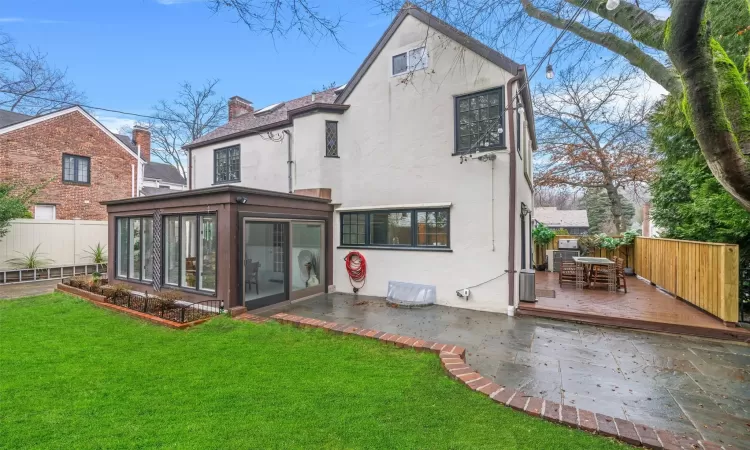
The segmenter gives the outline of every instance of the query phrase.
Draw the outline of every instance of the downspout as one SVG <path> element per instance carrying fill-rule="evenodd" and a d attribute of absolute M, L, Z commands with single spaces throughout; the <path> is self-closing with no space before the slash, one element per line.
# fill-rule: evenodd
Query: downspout
<path fill-rule="evenodd" d="M 188 172 L 187 176 L 188 180 L 188 190 L 192 190 L 192 150 L 190 147 L 188 150 Z"/>
<path fill-rule="evenodd" d="M 513 84 L 522 79 L 522 73 L 526 68 L 520 67 L 517 75 L 509 79 L 506 85 L 506 90 L 508 118 L 509 154 L 509 211 L 508 234 L 509 238 L 508 253 L 508 291 L 509 295 L 508 302 L 508 315 L 513 316 L 515 312 L 515 249 L 516 227 L 516 185 L 517 181 L 515 129 L 514 119 L 516 107 L 512 90 Z"/>
<path fill-rule="evenodd" d="M 288 158 L 287 162 L 288 168 L 288 185 L 289 193 L 293 193 L 293 177 L 292 166 L 294 162 L 292 158 L 292 144 L 293 146 L 292 138 L 293 140 L 292 133 L 288 130 L 284 130 L 284 132 L 288 137 L 287 144 L 288 142 Z"/>

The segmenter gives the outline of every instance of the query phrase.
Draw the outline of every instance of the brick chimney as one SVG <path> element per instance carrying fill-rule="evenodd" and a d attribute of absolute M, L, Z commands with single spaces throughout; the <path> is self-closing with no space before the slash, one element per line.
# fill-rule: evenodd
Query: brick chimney
<path fill-rule="evenodd" d="M 151 135 L 150 130 L 146 127 L 138 125 L 135 125 L 132 130 L 132 139 L 135 144 L 140 147 L 140 151 L 141 157 L 145 162 L 150 162 L 151 139 Z"/>
<path fill-rule="evenodd" d="M 651 227 L 650 207 L 650 203 L 645 203 L 642 208 L 642 214 L 643 218 L 642 223 L 642 237 L 650 237 Z"/>
<path fill-rule="evenodd" d="M 229 99 L 228 104 L 228 120 L 231 121 L 245 114 L 254 112 L 253 102 L 249 101 L 238 96 L 234 96 Z"/>

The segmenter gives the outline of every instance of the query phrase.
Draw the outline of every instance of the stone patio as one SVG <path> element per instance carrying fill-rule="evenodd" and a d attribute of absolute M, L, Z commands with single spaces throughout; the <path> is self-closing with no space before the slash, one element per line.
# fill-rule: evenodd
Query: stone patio
<path fill-rule="evenodd" d="M 437 306 L 419 309 L 396 309 L 387 307 L 382 299 L 344 294 L 330 294 L 260 312 L 264 316 L 282 312 L 364 328 L 369 328 L 467 347 L 467 363 L 487 377 L 493 377 L 496 383 L 548 399 L 609 415 L 723 444 L 727 448 L 750 448 L 750 346 L 691 337 L 642 332 L 569 323 L 530 317 L 517 317 Z"/>

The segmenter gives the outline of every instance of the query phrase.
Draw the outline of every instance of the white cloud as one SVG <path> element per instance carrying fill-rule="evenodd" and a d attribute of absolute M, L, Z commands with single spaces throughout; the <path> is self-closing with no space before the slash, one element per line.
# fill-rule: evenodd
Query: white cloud
<path fill-rule="evenodd" d="M 115 116 L 111 116 L 95 115 L 96 119 L 104 125 L 108 129 L 114 133 L 119 133 L 120 128 L 125 127 L 131 127 L 136 124 L 136 120 L 120 117 Z"/>
<path fill-rule="evenodd" d="M 20 22 L 24 22 L 24 20 L 23 18 L 15 17 L 0 17 L 0 23 L 5 23 Z"/>
<path fill-rule="evenodd" d="M 665 20 L 670 17 L 671 13 L 671 9 L 666 7 L 660 7 L 652 11 L 652 13 L 656 18 L 661 20 Z"/>

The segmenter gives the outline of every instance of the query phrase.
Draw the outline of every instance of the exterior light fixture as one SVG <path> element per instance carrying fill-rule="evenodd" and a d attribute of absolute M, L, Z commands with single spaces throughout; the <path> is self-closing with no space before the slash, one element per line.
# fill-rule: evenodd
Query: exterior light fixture
<path fill-rule="evenodd" d="M 552 79 L 554 78 L 554 72 L 553 68 L 551 64 L 548 64 L 546 70 L 546 78 L 551 80 Z"/>
<path fill-rule="evenodd" d="M 247 197 L 239 196 L 237 197 L 236 198 L 236 203 L 241 204 L 246 204 L 247 202 Z"/>
<path fill-rule="evenodd" d="M 608 11 L 612 11 L 616 9 L 620 4 L 620 0 L 608 0 L 605 7 Z"/>
<path fill-rule="evenodd" d="M 525 203 L 521 203 L 521 217 L 524 217 L 532 212 L 530 210 L 528 207 Z"/>

